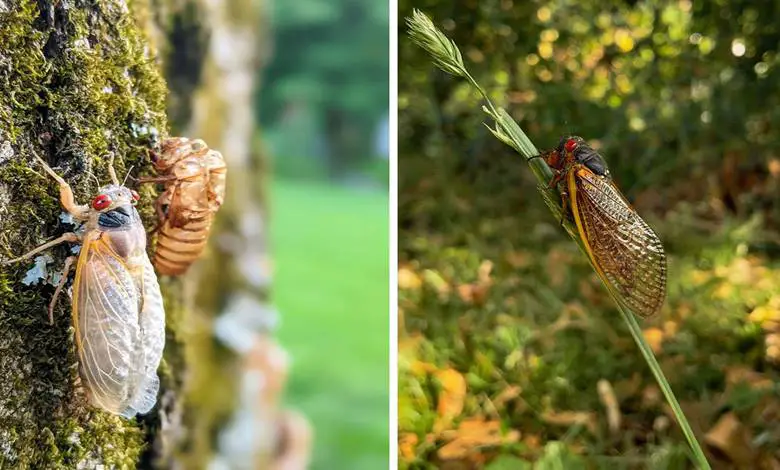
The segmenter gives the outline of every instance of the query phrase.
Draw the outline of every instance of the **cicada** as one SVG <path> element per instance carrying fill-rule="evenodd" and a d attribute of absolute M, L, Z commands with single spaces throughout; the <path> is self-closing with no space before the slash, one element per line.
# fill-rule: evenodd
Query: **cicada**
<path fill-rule="evenodd" d="M 155 405 L 159 386 L 157 371 L 163 352 L 165 337 L 165 314 L 159 285 L 151 263 L 146 253 L 146 233 L 135 206 L 139 198 L 138 194 L 120 184 L 111 164 L 109 168 L 112 184 L 102 187 L 89 205 L 78 205 L 69 184 L 49 167 L 43 160 L 36 156 L 43 169 L 59 183 L 61 205 L 66 211 L 83 224 L 76 232 L 67 233 L 19 257 L 2 263 L 8 264 L 25 260 L 44 250 L 64 242 L 81 243 L 79 257 L 68 257 L 63 274 L 49 305 L 49 321 L 53 324 L 53 310 L 75 261 L 76 269 L 72 292 L 72 319 L 79 362 L 79 372 L 90 402 L 101 409 L 126 417 L 147 413 Z"/>
<path fill-rule="evenodd" d="M 158 234 L 157 244 L 153 260 L 157 271 L 161 274 L 176 276 L 184 273 L 201 254 L 205 248 L 214 216 L 224 201 L 226 174 L 226 165 L 223 157 L 218 151 L 212 150 L 200 139 L 191 140 L 179 137 L 166 139 L 161 145 L 161 152 L 151 152 L 152 163 L 161 176 L 138 179 L 142 183 L 164 183 L 165 190 L 156 201 L 156 210 L 159 222 L 155 230 Z"/>
<path fill-rule="evenodd" d="M 557 148 L 540 155 L 555 172 L 550 186 L 560 186 L 563 201 L 564 217 L 572 217 L 587 253 L 598 275 L 608 286 L 620 303 L 644 318 L 654 315 L 663 304 L 666 293 L 666 259 L 662 243 L 656 234 L 631 206 L 613 182 L 606 163 L 602 156 L 578 136 L 567 136 L 562 138 Z"/>

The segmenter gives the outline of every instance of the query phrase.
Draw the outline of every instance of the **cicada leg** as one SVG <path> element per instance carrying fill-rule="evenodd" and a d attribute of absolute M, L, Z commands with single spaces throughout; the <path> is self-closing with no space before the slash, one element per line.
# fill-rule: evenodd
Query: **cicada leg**
<path fill-rule="evenodd" d="M 140 184 L 155 183 L 163 183 L 175 180 L 177 176 L 171 175 L 167 175 L 168 176 L 144 177 L 138 178 L 134 178 L 136 182 Z"/>
<path fill-rule="evenodd" d="M 80 241 L 79 235 L 73 232 L 68 232 L 55 239 L 45 243 L 26 253 L 16 258 L 0 262 L 3 265 L 8 265 L 28 259 L 37 254 L 47 249 L 65 242 L 75 243 Z"/>
<path fill-rule="evenodd" d="M 156 200 L 154 205 L 156 214 L 158 219 L 156 225 L 149 231 L 146 233 L 150 236 L 154 234 L 162 228 L 165 223 L 167 219 L 167 215 L 163 207 L 170 204 L 171 197 L 169 195 L 169 191 L 165 190 Z"/>
<path fill-rule="evenodd" d="M 558 170 L 553 170 L 554 174 L 548 186 L 550 188 L 555 188 L 563 178 L 563 172 Z"/>
<path fill-rule="evenodd" d="M 154 227 L 146 233 L 150 236 L 154 234 L 161 229 L 164 223 L 165 215 L 163 208 L 164 204 L 162 200 L 163 198 L 161 195 L 155 202 L 154 206 L 156 215 L 158 220 Z"/>
<path fill-rule="evenodd" d="M 73 192 L 68 183 L 48 166 L 45 161 L 36 155 L 34 156 L 43 167 L 46 172 L 59 183 L 60 191 L 60 202 L 64 209 L 75 218 L 79 220 L 87 220 L 90 211 L 89 206 L 76 204 Z"/>
<path fill-rule="evenodd" d="M 48 308 L 49 322 L 50 326 L 54 324 L 53 313 L 55 307 L 59 296 L 62 290 L 66 284 L 68 276 L 72 268 L 74 263 L 78 258 L 77 256 L 69 256 L 65 261 L 63 269 L 61 273 L 61 278 L 58 284 L 51 300 Z"/>
<path fill-rule="evenodd" d="M 560 225 L 563 226 L 566 218 L 569 207 L 569 196 L 567 191 L 563 189 L 562 193 L 561 212 L 561 216 Z"/>

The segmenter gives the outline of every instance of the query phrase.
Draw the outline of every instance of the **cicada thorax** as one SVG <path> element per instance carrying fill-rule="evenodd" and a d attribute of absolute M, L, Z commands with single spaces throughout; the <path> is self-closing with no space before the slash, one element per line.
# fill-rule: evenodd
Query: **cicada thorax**
<path fill-rule="evenodd" d="M 214 215 L 224 201 L 226 170 L 224 159 L 219 152 L 209 149 L 203 141 L 183 138 L 171 138 L 163 143 L 155 164 L 159 173 L 173 177 L 166 183 L 166 188 L 158 204 L 165 206 L 164 213 L 158 233 L 157 247 L 154 256 L 154 264 L 160 274 L 173 275 L 183 274 L 195 260 L 199 258 L 205 248 Z"/>
<path fill-rule="evenodd" d="M 562 139 L 558 147 L 541 155 L 556 174 L 550 184 L 560 186 L 563 200 L 564 215 L 574 221 L 580 238 L 597 273 L 608 286 L 619 302 L 641 316 L 650 317 L 659 310 L 665 298 L 666 276 L 666 260 L 662 243 L 656 234 L 634 210 L 612 180 L 604 158 L 578 136 L 567 136 Z"/>

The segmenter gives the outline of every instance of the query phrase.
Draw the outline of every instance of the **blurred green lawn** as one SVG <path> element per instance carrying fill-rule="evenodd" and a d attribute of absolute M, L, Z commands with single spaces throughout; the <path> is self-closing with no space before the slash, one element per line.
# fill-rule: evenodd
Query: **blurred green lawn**
<path fill-rule="evenodd" d="M 389 313 L 388 202 L 387 192 L 342 188 L 320 183 L 277 180 L 272 186 L 270 224 L 275 271 L 273 297 L 283 319 L 278 337 L 292 357 L 292 367 L 285 400 L 289 405 L 303 411 L 315 426 L 315 446 L 312 470 L 357 470 L 387 468 L 389 447 L 388 317 Z"/>

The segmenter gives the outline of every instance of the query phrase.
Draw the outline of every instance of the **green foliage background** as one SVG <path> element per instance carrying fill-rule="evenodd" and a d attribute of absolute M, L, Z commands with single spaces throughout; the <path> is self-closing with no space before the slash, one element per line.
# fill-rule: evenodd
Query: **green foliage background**
<path fill-rule="evenodd" d="M 553 147 L 562 134 L 579 134 L 601 149 L 617 184 L 666 243 L 670 272 L 668 301 L 661 314 L 643 325 L 664 332 L 658 356 L 701 441 L 728 411 L 737 413 L 751 436 L 749 468 L 759 468 L 778 454 L 780 431 L 764 412 L 778 403 L 778 370 L 773 343 L 778 327 L 780 186 L 775 129 L 778 122 L 777 50 L 780 33 L 774 19 L 777 6 L 734 1 L 475 1 L 457 2 L 400 0 L 400 17 L 410 16 L 412 7 L 423 10 L 462 50 L 467 67 L 498 104 L 509 110 L 540 149 Z M 644 400 L 654 381 L 590 267 L 549 214 L 535 190 L 533 178 L 520 157 L 495 139 L 484 127 L 478 94 L 465 83 L 435 69 L 426 53 L 411 44 L 400 21 L 399 39 L 399 257 L 413 279 L 400 293 L 402 320 L 399 426 L 402 438 L 415 443 L 400 455 L 405 468 L 433 468 L 447 464 L 437 453 L 446 440 L 433 431 L 442 386 L 420 363 L 459 370 L 468 382 L 468 395 L 461 418 L 477 416 L 500 419 L 504 427 L 535 438 L 503 446 L 495 468 L 520 468 L 521 461 L 577 468 L 687 468 L 684 441 L 675 427 L 657 427 L 664 406 Z M 624 420 L 620 435 L 609 434 L 595 384 L 602 378 L 615 386 Z M 493 263 L 492 282 L 483 303 L 464 298 L 459 289 L 477 282 L 478 267 L 487 260 Z M 564 411 L 595 412 L 597 429 L 550 424 L 546 414 Z M 763 390 L 732 379 L 735 370 L 750 370 L 773 385 Z M 520 386 L 520 395 L 506 402 L 496 399 L 511 386 Z M 711 461 L 725 465 L 729 458 L 711 453 Z M 495 448 L 477 451 L 490 462 Z"/>
<path fill-rule="evenodd" d="M 274 160 L 277 173 L 297 177 L 343 176 L 351 172 L 374 169 L 370 157 L 376 156 L 372 138 L 388 110 L 389 42 L 389 14 L 387 2 L 382 0 L 341 0 L 326 2 L 315 0 L 273 1 L 274 57 L 264 73 L 265 85 L 258 96 L 258 112 L 266 137 L 276 150 Z"/>

